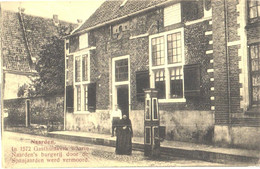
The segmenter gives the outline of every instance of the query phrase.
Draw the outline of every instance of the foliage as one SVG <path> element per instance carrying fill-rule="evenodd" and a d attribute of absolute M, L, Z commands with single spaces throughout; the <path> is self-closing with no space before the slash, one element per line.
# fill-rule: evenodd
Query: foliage
<path fill-rule="evenodd" d="M 34 95 L 39 95 L 54 94 L 63 93 L 64 89 L 64 76 L 65 78 L 64 69 L 64 62 L 65 64 L 64 57 L 64 41 L 55 36 L 51 38 L 49 42 L 42 46 L 42 49 L 40 53 L 40 57 L 36 65 L 36 70 L 39 74 L 40 78 L 35 81 L 34 83 L 35 91 Z"/>
<path fill-rule="evenodd" d="M 65 63 L 64 58 L 64 42 L 61 38 L 54 36 L 53 36 L 42 46 L 40 51 L 38 60 L 35 66 L 35 68 L 38 73 L 39 77 L 33 80 L 31 84 L 29 85 L 24 85 L 20 87 L 17 95 L 20 97 L 26 96 L 27 97 L 50 95 L 61 94 L 64 92 L 64 80 L 65 76 L 64 69 L 65 65 L 63 64 Z"/>

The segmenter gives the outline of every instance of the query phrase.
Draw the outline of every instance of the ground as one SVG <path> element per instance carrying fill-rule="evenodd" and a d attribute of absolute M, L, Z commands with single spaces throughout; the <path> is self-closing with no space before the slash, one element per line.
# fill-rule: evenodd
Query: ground
<path fill-rule="evenodd" d="M 69 141 L 33 135 L 10 132 L 3 132 L 2 140 L 4 153 L 3 158 L 4 164 L 3 162 L 4 167 L 13 168 L 30 167 L 101 167 L 110 167 L 115 166 L 119 167 L 126 166 L 224 166 L 221 164 L 201 161 L 182 158 L 174 157 L 161 157 L 158 159 L 151 159 L 143 155 L 143 152 L 137 151 L 133 151 L 133 154 L 131 156 L 123 155 L 116 155 L 114 152 L 116 148 L 76 142 Z"/>

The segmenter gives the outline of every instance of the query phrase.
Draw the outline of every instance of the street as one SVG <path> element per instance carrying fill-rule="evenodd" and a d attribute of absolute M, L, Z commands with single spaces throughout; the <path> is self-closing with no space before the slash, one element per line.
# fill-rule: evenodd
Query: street
<path fill-rule="evenodd" d="M 203 161 L 174 157 L 167 157 L 163 156 L 158 159 L 151 159 L 143 155 L 143 152 L 137 151 L 133 151 L 133 154 L 131 156 L 123 155 L 115 155 L 115 148 L 76 142 L 32 135 L 16 133 L 12 132 L 3 132 L 2 139 L 3 167 L 14 168 L 28 167 L 32 168 L 47 167 L 118 167 L 141 166 L 211 166 L 224 166 L 223 164 L 213 163 Z"/>

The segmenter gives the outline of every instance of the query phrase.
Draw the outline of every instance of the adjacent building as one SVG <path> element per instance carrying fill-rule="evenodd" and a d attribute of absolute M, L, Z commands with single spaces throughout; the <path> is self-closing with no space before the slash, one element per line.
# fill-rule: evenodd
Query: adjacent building
<path fill-rule="evenodd" d="M 57 15 L 54 15 L 51 19 L 29 15 L 24 13 L 24 9 L 20 9 L 19 12 L 1 10 L 0 20 L 1 22 L 1 58 L 3 74 L 2 90 L 3 94 L 1 97 L 3 100 L 3 106 L 6 119 L 4 125 L 17 126 L 29 126 L 31 123 L 36 124 L 46 124 L 50 121 L 59 122 L 63 122 L 63 94 L 60 95 L 46 96 L 30 98 L 25 94 L 19 97 L 19 89 L 26 85 L 29 86 L 35 78 L 39 78 L 38 72 L 35 69 L 35 65 L 39 59 L 39 55 L 42 50 L 44 45 L 48 43 L 53 36 L 62 38 L 60 32 L 69 34 L 77 25 L 59 20 Z"/>
<path fill-rule="evenodd" d="M 66 65 L 66 92 L 65 97 L 66 101 L 65 124 L 66 130 L 76 130 L 103 133 L 110 133 L 111 124 L 110 115 L 116 103 L 120 107 L 123 113 L 129 116 L 132 121 L 135 136 L 143 136 L 144 130 L 144 88 L 157 88 L 160 114 L 160 124 L 166 127 L 166 139 L 173 140 L 207 143 L 218 143 L 250 148 L 259 148 L 260 107 L 260 92 L 259 19 L 259 9 L 260 3 L 256 1 L 210 0 L 188 1 L 180 0 L 158 0 L 144 1 L 120 0 L 118 1 L 106 1 L 98 8 L 94 14 L 68 36 L 65 41 Z"/>
<path fill-rule="evenodd" d="M 35 69 L 35 65 L 39 58 L 39 54 L 42 50 L 42 46 L 47 43 L 49 39 L 53 36 L 61 37 L 60 36 L 61 29 L 69 34 L 74 27 L 75 29 L 75 24 L 70 23 L 58 20 L 58 16 L 54 14 L 53 19 L 49 19 L 41 17 L 29 15 L 24 13 L 24 9 L 20 9 L 19 12 L 16 12 L 4 10 L 1 11 L 1 25 L 2 49 L 4 80 L 4 99 L 13 99 L 18 98 L 17 93 L 18 95 L 19 88 L 25 84 L 29 84 L 39 75 Z"/>

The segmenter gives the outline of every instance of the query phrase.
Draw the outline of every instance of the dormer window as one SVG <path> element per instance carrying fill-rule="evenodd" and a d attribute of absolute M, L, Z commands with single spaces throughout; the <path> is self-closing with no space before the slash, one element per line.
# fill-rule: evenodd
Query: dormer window
<path fill-rule="evenodd" d="M 87 48 L 88 46 L 88 34 L 86 33 L 79 36 L 79 49 Z"/>
<path fill-rule="evenodd" d="M 165 8 L 164 9 L 164 26 L 169 26 L 174 24 L 182 22 L 181 21 L 181 4 L 179 3 L 172 5 Z"/>

